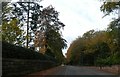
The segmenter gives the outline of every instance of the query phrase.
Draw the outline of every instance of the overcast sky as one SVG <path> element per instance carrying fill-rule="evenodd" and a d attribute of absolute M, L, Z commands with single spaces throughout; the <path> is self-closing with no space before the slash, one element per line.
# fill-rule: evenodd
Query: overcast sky
<path fill-rule="evenodd" d="M 90 30 L 92 29 L 99 30 L 103 30 L 107 28 L 107 26 L 111 20 L 111 17 L 109 16 L 104 17 L 106 18 L 101 18 L 105 15 L 100 11 L 100 8 L 101 4 L 103 3 L 98 0 L 44 0 L 40 3 L 45 7 L 49 6 L 47 5 L 52 5 L 59 13 L 60 11 L 59 17 L 62 22 L 66 25 L 64 28 L 63 33 L 63 37 L 67 40 L 68 48 L 70 44 L 73 40 L 75 40 L 78 36 L 82 36 L 85 32 Z M 67 49 L 63 50 L 63 51 L 64 55 L 67 51 Z"/>

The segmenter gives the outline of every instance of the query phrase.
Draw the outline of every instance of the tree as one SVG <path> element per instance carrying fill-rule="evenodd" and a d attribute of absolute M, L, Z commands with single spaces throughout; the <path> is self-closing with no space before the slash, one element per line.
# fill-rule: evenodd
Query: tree
<path fill-rule="evenodd" d="M 101 10 L 104 14 L 105 12 L 105 16 L 108 15 L 112 14 L 110 13 L 117 14 L 118 14 L 118 17 L 114 18 L 112 22 L 109 22 L 111 23 L 107 26 L 109 26 L 108 29 L 109 37 L 111 38 L 111 42 L 112 48 L 111 47 L 112 53 L 110 57 L 111 58 L 106 59 L 108 60 L 112 59 L 111 56 L 113 57 L 113 56 L 116 58 L 113 60 L 117 61 L 120 61 L 115 57 L 119 55 L 120 56 L 119 52 L 120 54 L 120 1 L 117 2 L 104 2 L 102 6 L 101 5 Z M 111 64 L 115 64 L 114 63 L 112 60 L 113 63 Z M 115 54 L 116 54 L 118 55 L 114 55 Z"/>
<path fill-rule="evenodd" d="M 29 46 L 30 48 L 30 43 L 33 42 L 34 33 L 32 33 L 36 31 L 35 30 L 39 27 L 35 24 L 37 24 L 38 18 L 37 19 L 38 15 L 40 15 L 40 9 L 41 7 L 38 3 L 34 2 L 16 2 L 14 3 L 9 3 L 8 8 L 10 8 L 10 12 L 6 12 L 5 14 L 7 14 L 3 17 L 6 18 L 3 20 L 12 21 L 10 20 L 14 18 L 18 19 L 18 25 L 24 32 L 22 39 L 23 40 L 22 43 L 25 47 L 25 42 L 26 44 L 27 49 Z M 35 17 L 36 15 L 37 17 Z"/>
<path fill-rule="evenodd" d="M 120 51 L 120 25 L 119 21 L 120 23 L 120 18 L 119 18 L 117 19 L 116 19 L 110 23 L 108 28 L 109 34 L 109 36 L 113 39 L 112 42 L 117 46 L 114 48 L 115 50 L 116 51 Z M 115 48 L 116 48 L 117 49 L 115 49 Z"/>
<path fill-rule="evenodd" d="M 60 62 L 62 62 L 62 56 L 63 58 L 62 49 L 66 48 L 67 44 L 66 45 L 66 40 L 62 38 L 62 34 L 61 33 L 63 32 L 60 31 L 62 27 L 63 28 L 65 25 L 60 21 L 59 20 L 58 15 L 59 15 L 57 11 L 51 6 L 46 7 L 48 8 L 44 8 L 41 12 L 40 19 L 38 19 L 42 22 L 39 22 L 40 26 L 39 30 L 37 31 L 44 33 L 44 37 L 46 37 L 42 40 L 46 40 L 46 48 L 50 49 L 54 53 L 56 58 L 59 59 Z M 39 45 L 41 44 L 37 44 Z M 41 46 L 37 46 L 39 47 Z"/>
<path fill-rule="evenodd" d="M 8 23 L 4 21 L 3 23 L 2 21 L 2 37 L 3 41 L 7 41 L 9 43 L 13 44 L 13 43 L 17 45 L 20 45 L 22 41 L 18 39 L 22 37 L 22 30 L 16 25 L 18 25 L 17 22 L 18 22 L 17 19 L 13 18 L 15 19 L 13 19 Z"/>
<path fill-rule="evenodd" d="M 119 15 L 117 19 L 116 17 L 109 25 L 109 26 L 108 30 L 114 35 L 110 35 L 115 38 L 113 39 L 116 40 L 119 47 L 120 47 L 120 33 L 119 35 L 120 31 L 120 26 L 119 21 L 120 23 L 120 18 Z M 104 2 L 102 6 L 101 7 L 101 11 L 105 13 L 105 15 L 109 15 L 111 13 L 115 13 L 119 14 L 120 10 L 120 1 L 116 2 Z"/>
<path fill-rule="evenodd" d="M 120 8 L 120 1 L 116 2 L 109 2 L 105 1 L 101 7 L 100 6 L 101 11 L 105 13 L 105 17 L 106 15 L 110 15 L 110 13 L 118 13 L 118 11 Z"/>
<path fill-rule="evenodd" d="M 14 18 L 12 18 L 12 19 L 8 21 L 9 18 L 6 18 L 7 13 L 9 13 L 11 9 L 11 7 L 8 7 L 9 2 L 8 4 L 8 2 L 3 2 L 2 5 L 2 27 L 1 25 L 2 31 L 2 40 L 5 41 L 10 42 L 8 43 L 13 43 L 17 45 L 21 45 L 21 43 L 22 41 L 18 39 L 21 38 L 23 33 L 19 26 L 18 25 L 18 19 Z"/>
<path fill-rule="evenodd" d="M 72 43 L 69 48 L 67 52 L 68 63 L 72 64 L 87 65 L 94 65 L 98 57 L 103 58 L 105 58 L 109 56 L 111 52 L 108 41 L 107 42 L 108 38 L 107 31 L 97 31 L 91 30 L 83 34 L 83 36 L 78 38 L 72 42 Z"/>

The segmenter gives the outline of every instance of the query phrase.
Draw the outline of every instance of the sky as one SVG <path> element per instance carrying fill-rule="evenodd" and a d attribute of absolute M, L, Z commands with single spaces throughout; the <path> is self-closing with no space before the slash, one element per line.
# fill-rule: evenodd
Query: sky
<path fill-rule="evenodd" d="M 64 49 L 63 52 L 64 56 L 65 54 L 66 53 L 68 48 L 74 39 L 75 40 L 78 36 L 82 36 L 86 31 L 92 30 L 90 29 L 99 30 L 105 30 L 108 26 L 109 22 L 110 22 L 112 17 L 111 16 L 107 16 L 103 18 L 101 18 L 105 15 L 100 11 L 100 7 L 102 4 L 103 3 L 99 1 L 101 0 L 43 0 L 40 4 L 44 6 L 42 7 L 48 7 L 46 6 L 52 5 L 55 9 L 56 10 L 59 12 L 59 18 L 66 26 L 65 25 L 63 32 L 62 30 L 63 38 L 67 40 L 67 45 L 68 45 L 67 49 Z"/>

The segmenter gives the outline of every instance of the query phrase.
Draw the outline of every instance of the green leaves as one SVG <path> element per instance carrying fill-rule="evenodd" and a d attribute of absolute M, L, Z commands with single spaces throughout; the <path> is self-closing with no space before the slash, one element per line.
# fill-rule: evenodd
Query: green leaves
<path fill-rule="evenodd" d="M 10 43 L 14 43 L 15 45 L 15 42 L 20 42 L 18 41 L 17 40 L 18 36 L 21 36 L 22 35 L 22 31 L 19 27 L 17 23 L 18 22 L 17 19 L 13 19 L 8 23 L 4 21 L 2 24 L 2 38 L 5 42 L 6 41 Z"/>
<path fill-rule="evenodd" d="M 109 42 L 109 46 L 111 50 L 111 54 L 108 58 L 104 59 L 107 61 L 107 64 L 112 64 L 110 65 L 115 64 L 120 64 L 120 61 L 118 59 L 120 58 L 117 56 L 120 56 L 119 54 L 120 50 L 120 22 L 119 24 L 120 20 L 120 17 L 116 17 L 118 18 L 113 18 L 115 19 L 111 22 L 110 23 L 108 26 L 109 26 L 107 30 L 108 30 Z M 120 12 L 118 12 L 120 9 L 120 1 L 118 2 L 104 2 L 102 6 L 101 7 L 101 11 L 105 13 L 106 15 L 110 15 L 110 13 L 118 14 Z"/>
<path fill-rule="evenodd" d="M 114 12 L 114 13 L 119 9 L 120 5 L 120 1 L 118 2 L 104 2 L 102 6 L 100 7 L 101 11 L 105 13 L 105 17 L 107 15 L 111 15 L 109 14 L 112 13 Z"/>

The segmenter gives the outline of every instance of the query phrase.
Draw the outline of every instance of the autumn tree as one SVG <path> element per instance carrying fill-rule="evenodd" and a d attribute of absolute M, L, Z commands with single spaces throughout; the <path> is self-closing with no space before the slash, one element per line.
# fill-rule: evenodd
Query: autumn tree
<path fill-rule="evenodd" d="M 78 38 L 75 40 L 73 42 L 70 46 L 67 53 L 68 53 L 67 57 L 68 59 L 68 63 L 72 64 L 87 65 L 93 65 L 95 64 L 97 59 L 100 58 L 105 58 L 109 56 L 111 52 L 109 45 L 107 39 L 108 41 L 108 36 L 106 31 L 97 31 L 91 30 L 83 34 L 83 36 Z"/>
<path fill-rule="evenodd" d="M 58 17 L 59 13 L 51 6 L 47 6 L 49 7 L 43 9 L 41 12 L 41 14 L 39 18 L 40 18 L 39 21 L 40 19 L 39 25 L 40 23 L 40 27 L 38 31 L 40 31 L 44 33 L 44 37 L 46 37 L 42 40 L 46 40 L 46 48 L 51 50 L 52 53 L 54 53 L 56 58 L 61 62 L 62 62 L 63 58 L 62 60 L 63 54 L 62 53 L 62 49 L 66 48 L 67 44 L 66 45 L 66 41 L 67 40 L 63 39 L 61 32 L 62 34 L 61 29 L 64 28 L 65 25 L 60 21 Z"/>

